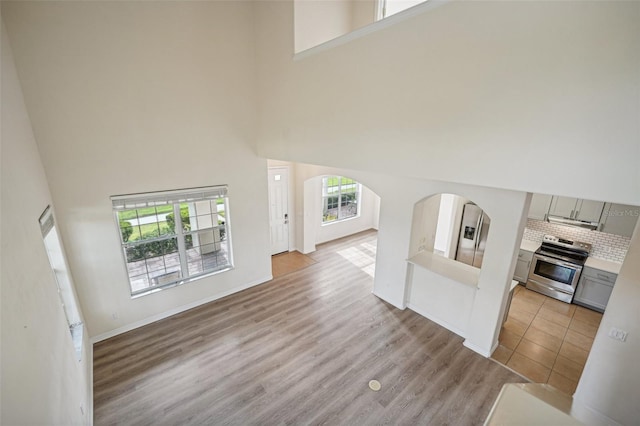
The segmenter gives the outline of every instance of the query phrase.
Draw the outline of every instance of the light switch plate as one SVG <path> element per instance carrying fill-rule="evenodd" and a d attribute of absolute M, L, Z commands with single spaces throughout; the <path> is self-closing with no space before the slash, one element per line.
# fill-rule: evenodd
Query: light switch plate
<path fill-rule="evenodd" d="M 625 342 L 627 338 L 628 332 L 623 330 L 618 329 L 614 327 L 612 327 L 609 332 L 608 334 L 612 339 L 622 341 L 620 342 Z"/>

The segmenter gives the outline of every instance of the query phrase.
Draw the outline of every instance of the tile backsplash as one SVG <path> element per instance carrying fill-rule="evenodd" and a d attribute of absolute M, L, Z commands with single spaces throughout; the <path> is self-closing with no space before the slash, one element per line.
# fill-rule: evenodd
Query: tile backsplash
<path fill-rule="evenodd" d="M 580 241 L 592 244 L 592 250 L 590 254 L 592 257 L 622 263 L 627 253 L 631 238 L 622 236 L 595 231 L 574 227 L 566 226 L 532 219 L 528 219 L 526 227 L 522 239 L 541 243 L 544 235 L 549 234 L 557 236 L 561 238 Z"/>

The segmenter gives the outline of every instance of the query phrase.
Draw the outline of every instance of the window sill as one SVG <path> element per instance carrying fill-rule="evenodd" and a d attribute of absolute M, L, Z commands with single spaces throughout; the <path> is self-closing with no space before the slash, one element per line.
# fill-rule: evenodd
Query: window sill
<path fill-rule="evenodd" d="M 343 219 L 331 221 L 331 222 L 322 223 L 321 226 L 330 226 L 336 224 L 350 221 L 355 219 L 359 219 L 360 218 L 360 214 L 357 215 L 352 217 L 351 217 Z"/>
<path fill-rule="evenodd" d="M 347 33 L 314 46 L 294 53 L 293 60 L 298 61 L 316 54 L 350 42 L 351 41 L 382 30 L 390 26 L 441 6 L 451 0 L 429 0 L 422 3 L 418 4 L 410 8 L 376 21 Z"/>
<path fill-rule="evenodd" d="M 131 299 L 136 299 L 148 295 L 179 286 L 196 281 L 234 269 L 233 265 L 229 267 L 201 275 L 196 276 L 181 280 L 174 283 L 167 284 L 160 286 L 154 286 L 147 289 L 131 295 Z"/>

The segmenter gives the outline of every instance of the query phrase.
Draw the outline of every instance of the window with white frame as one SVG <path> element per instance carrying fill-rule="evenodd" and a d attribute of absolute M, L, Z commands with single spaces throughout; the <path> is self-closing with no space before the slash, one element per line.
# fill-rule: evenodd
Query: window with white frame
<path fill-rule="evenodd" d="M 65 315 L 75 350 L 77 359 L 81 359 L 83 333 L 83 325 L 74 291 L 70 272 L 67 266 L 66 258 L 60 237 L 56 228 L 52 211 L 49 205 L 42 214 L 39 219 L 40 226 L 47 255 L 54 275 L 58 293 Z"/>
<path fill-rule="evenodd" d="M 326 176 L 322 180 L 323 224 L 330 223 L 359 216 L 359 206 L 361 190 L 361 184 L 354 180 L 349 178 L 338 176 Z"/>
<path fill-rule="evenodd" d="M 180 284 L 218 272 L 233 268 L 228 211 L 228 198 L 226 185 L 208 187 L 118 196 L 111 197 L 116 221 L 118 226 L 123 254 L 125 259 L 132 296 L 137 296 Z"/>

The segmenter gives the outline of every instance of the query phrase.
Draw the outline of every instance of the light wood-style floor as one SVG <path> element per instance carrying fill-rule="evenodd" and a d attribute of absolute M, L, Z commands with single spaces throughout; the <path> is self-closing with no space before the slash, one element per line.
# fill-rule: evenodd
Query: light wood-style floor
<path fill-rule="evenodd" d="M 272 272 L 273 278 L 277 278 L 292 272 L 297 271 L 313 264 L 317 262 L 312 258 L 297 251 L 288 252 L 282 253 L 272 256 Z"/>
<path fill-rule="evenodd" d="M 503 327 L 499 338 L 500 344 L 492 357 L 535 382 L 550 384 L 568 395 L 572 395 L 575 391 L 603 314 L 575 305 L 565 303 L 527 289 L 520 284 L 515 290 L 508 318 Z"/>
<path fill-rule="evenodd" d="M 409 310 L 396 309 L 371 294 L 372 278 L 355 255 L 371 256 L 376 242 L 376 232 L 370 231 L 320 246 L 311 256 L 317 263 L 261 285 L 96 344 L 94 348 L 94 413 L 96 425 L 115 424 L 155 425 L 163 424 L 348 424 L 352 425 L 395 424 L 471 425 L 483 423 L 503 383 L 525 381 L 498 363 L 474 353 L 462 345 L 462 338 Z M 377 393 L 367 388 L 370 379 L 377 379 L 383 387 Z M 340 255 L 347 249 L 353 256 Z"/>

